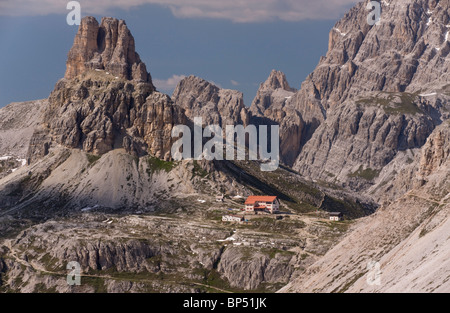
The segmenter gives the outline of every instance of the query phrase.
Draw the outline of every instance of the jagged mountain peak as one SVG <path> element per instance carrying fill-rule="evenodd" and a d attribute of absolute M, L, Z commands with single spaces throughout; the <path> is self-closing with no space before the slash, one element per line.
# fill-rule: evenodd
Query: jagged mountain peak
<path fill-rule="evenodd" d="M 342 182 L 355 190 L 366 184 L 373 184 L 380 174 L 380 183 L 390 181 L 387 177 L 381 178 L 389 166 L 404 163 L 402 151 L 421 148 L 437 125 L 448 118 L 448 87 L 450 63 L 450 20 L 449 1 L 425 0 L 418 1 L 404 0 L 400 1 L 382 1 L 380 23 L 372 26 L 367 23 L 367 2 L 359 3 L 337 23 L 330 33 L 329 52 L 321 60 L 316 69 L 303 84 L 301 90 L 292 98 L 292 104 L 301 114 L 308 127 L 316 129 L 303 148 L 294 167 L 303 174 L 312 177 L 319 177 L 318 172 L 325 181 Z M 311 164 L 315 164 L 317 172 L 311 173 Z M 394 178 L 397 174 L 393 169 L 391 174 Z"/>
<path fill-rule="evenodd" d="M 268 78 L 265 82 L 261 84 L 257 92 L 257 94 L 251 105 L 251 111 L 253 115 L 258 116 L 265 116 L 267 111 L 270 109 L 274 109 L 278 110 L 282 109 L 294 94 L 298 90 L 291 88 L 284 73 L 273 69 Z"/>
<path fill-rule="evenodd" d="M 419 1 L 403 0 L 401 1 L 382 1 L 380 20 L 378 24 L 370 26 L 367 21 L 368 13 L 367 2 L 361 2 L 349 11 L 333 28 L 330 33 L 328 53 L 321 60 L 315 71 L 307 78 L 296 98 L 297 107 L 302 113 L 312 106 L 317 106 L 320 120 L 320 110 L 340 105 L 347 99 L 358 97 L 363 93 L 374 91 L 395 92 L 409 92 L 428 91 L 437 87 L 436 82 L 448 81 L 448 69 L 450 65 L 450 2 L 446 0 L 423 0 Z"/>
<path fill-rule="evenodd" d="M 101 156 L 113 150 L 124 148 L 128 153 L 138 156 L 150 154 L 161 159 L 169 160 L 172 141 L 171 130 L 174 125 L 185 124 L 185 116 L 181 108 L 174 106 L 169 96 L 156 91 L 145 65 L 135 51 L 135 41 L 125 22 L 111 17 L 102 18 L 100 25 L 94 17 L 84 17 L 68 56 L 66 77 L 58 82 L 42 110 L 40 126 L 36 128 L 31 139 L 26 159 L 31 163 L 46 156 L 52 147 L 60 145 L 70 148 L 80 148 L 85 152 Z"/>
<path fill-rule="evenodd" d="M 68 54 L 67 67 L 65 75 L 65 79 L 72 79 L 90 70 L 104 70 L 117 77 L 124 79 L 151 83 L 151 77 L 135 49 L 135 41 L 124 20 L 120 20 L 110 17 L 103 17 L 100 24 L 94 17 L 89 16 L 82 19 L 78 32 L 76 35 L 73 46 Z"/>
<path fill-rule="evenodd" d="M 261 85 L 260 89 L 269 90 L 283 89 L 283 90 L 291 92 L 295 92 L 297 90 L 295 89 L 290 87 L 290 86 L 284 73 L 280 71 L 276 70 L 272 70 L 267 80 Z"/>

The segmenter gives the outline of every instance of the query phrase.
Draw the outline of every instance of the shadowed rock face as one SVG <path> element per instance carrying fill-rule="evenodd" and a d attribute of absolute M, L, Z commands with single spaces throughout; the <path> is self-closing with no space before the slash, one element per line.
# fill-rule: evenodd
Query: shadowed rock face
<path fill-rule="evenodd" d="M 101 155 L 118 148 L 123 148 L 128 152 L 138 157 L 149 153 L 159 158 L 167 160 L 171 158 L 170 152 L 173 141 L 171 135 L 172 128 L 178 124 L 186 125 L 186 120 L 183 110 L 173 104 L 169 97 L 153 90 L 149 83 L 136 83 L 112 78 L 104 73 L 91 72 L 70 80 L 61 80 L 49 98 L 48 104 L 44 110 L 42 126 L 35 131 L 28 155 L 30 162 L 48 154 L 48 147 L 56 143 L 71 148 L 82 148 L 85 152 Z"/>
<path fill-rule="evenodd" d="M 341 183 L 347 187 L 354 188 L 372 180 L 363 170 L 377 174 L 397 156 L 399 151 L 405 151 L 422 147 L 435 127 L 448 117 L 449 94 L 448 89 L 450 61 L 450 2 L 446 0 L 399 0 L 382 2 L 382 13 L 379 25 L 369 26 L 366 20 L 368 12 L 365 8 L 367 2 L 360 2 L 344 16 L 330 32 L 329 49 L 326 56 L 322 57 L 315 71 L 308 76 L 301 89 L 292 97 L 291 106 L 297 109 L 313 133 L 303 147 L 294 167 L 306 176 Z M 359 184 L 353 184 L 357 179 Z"/>
<path fill-rule="evenodd" d="M 280 156 L 283 163 L 291 166 L 300 152 L 305 136 L 305 124 L 301 115 L 297 110 L 290 105 L 292 96 L 293 97 L 297 89 L 291 88 L 286 78 L 285 74 L 279 71 L 273 70 L 266 81 L 261 84 L 256 96 L 250 108 L 252 114 L 251 123 L 258 125 L 275 124 L 280 126 Z"/>
<path fill-rule="evenodd" d="M 75 38 L 73 46 L 68 55 L 67 66 L 65 77 L 67 79 L 71 79 L 89 70 L 104 70 L 122 79 L 139 81 L 151 83 L 151 76 L 147 72 L 145 64 L 141 61 L 139 56 L 135 51 L 135 43 L 134 39 L 126 25 L 125 21 L 112 18 L 103 18 L 100 25 L 94 17 L 85 17 L 81 22 L 78 33 Z"/>

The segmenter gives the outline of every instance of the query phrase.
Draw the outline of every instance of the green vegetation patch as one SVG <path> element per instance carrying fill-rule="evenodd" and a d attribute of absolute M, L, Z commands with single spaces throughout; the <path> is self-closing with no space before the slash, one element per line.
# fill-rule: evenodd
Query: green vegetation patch
<path fill-rule="evenodd" d="M 194 167 L 193 170 L 193 176 L 198 176 L 202 178 L 204 178 L 208 176 L 208 172 L 203 169 L 199 163 L 195 160 L 193 162 Z"/>
<path fill-rule="evenodd" d="M 414 115 L 418 114 L 422 114 L 424 112 L 416 105 L 417 94 L 407 93 L 380 93 L 376 96 L 371 98 L 367 98 L 361 99 L 356 102 L 357 105 L 363 105 L 367 106 L 372 105 L 378 105 L 382 107 L 386 113 L 391 114 L 410 114 Z"/>
<path fill-rule="evenodd" d="M 277 254 L 280 254 L 288 257 L 292 257 L 296 254 L 294 252 L 282 250 L 274 248 L 263 248 L 262 247 L 261 252 L 269 256 L 270 260 L 271 259 L 275 258 Z"/>
<path fill-rule="evenodd" d="M 101 157 L 102 156 L 99 156 L 91 154 L 86 154 L 87 159 L 89 163 L 90 166 L 91 164 L 91 166 L 95 164 Z"/>
<path fill-rule="evenodd" d="M 169 172 L 175 167 L 175 163 L 173 162 L 165 161 L 160 159 L 153 156 L 151 156 L 147 158 L 148 170 L 147 169 L 148 174 L 161 171 Z"/>
<path fill-rule="evenodd" d="M 41 283 L 38 283 L 34 288 L 34 293 L 50 293 L 54 294 L 57 293 L 56 287 L 47 288 L 45 284 Z"/>
<path fill-rule="evenodd" d="M 251 224 L 243 226 L 243 227 L 265 232 L 280 234 L 292 234 L 293 231 L 307 227 L 303 221 L 297 220 L 287 220 L 286 218 L 282 220 L 276 220 L 273 218 L 267 217 L 263 217 L 265 218 L 252 219 Z"/>
<path fill-rule="evenodd" d="M 363 168 L 362 164 L 358 170 L 358 171 L 348 175 L 350 177 L 357 177 L 362 178 L 366 180 L 371 181 L 375 179 L 375 178 L 379 176 L 380 172 L 379 170 L 375 170 L 370 168 L 364 169 Z"/>

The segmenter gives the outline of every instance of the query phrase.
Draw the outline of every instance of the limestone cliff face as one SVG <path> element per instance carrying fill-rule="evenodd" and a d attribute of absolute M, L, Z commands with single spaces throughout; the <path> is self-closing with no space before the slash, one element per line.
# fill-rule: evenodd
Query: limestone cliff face
<path fill-rule="evenodd" d="M 297 89 L 291 88 L 286 78 L 285 74 L 279 71 L 273 70 L 266 81 L 261 84 L 256 96 L 250 108 L 252 114 L 251 123 L 258 125 L 276 124 L 280 126 L 280 156 L 283 163 L 292 166 L 301 149 L 301 147 L 304 141 L 306 126 L 301 114 L 296 109 L 291 106 L 291 100 Z"/>
<path fill-rule="evenodd" d="M 367 2 L 359 3 L 337 23 L 330 33 L 329 48 L 326 56 L 322 58 L 315 71 L 307 78 L 298 94 L 294 98 L 294 104 L 302 114 L 305 120 L 315 117 L 320 119 L 320 111 L 338 105 L 347 99 L 358 96 L 365 92 L 375 91 L 396 92 L 411 92 L 442 87 L 434 84 L 438 81 L 444 85 L 449 79 L 449 65 L 450 42 L 448 36 L 450 20 L 449 0 L 400 0 L 398 1 L 383 1 L 380 25 L 369 26 L 366 20 L 369 11 L 365 9 Z"/>
<path fill-rule="evenodd" d="M 450 283 L 446 274 L 449 264 L 448 253 L 449 249 L 448 232 L 450 224 L 450 154 L 448 150 L 450 124 L 446 122 L 434 129 L 427 142 L 419 152 L 420 157 L 412 180 L 421 182 L 396 200 L 387 203 L 373 215 L 357 222 L 352 230 L 337 246 L 280 291 L 285 292 L 366 292 L 370 293 L 387 292 L 448 292 Z M 381 269 L 381 285 L 371 285 L 366 282 L 374 278 L 368 265 L 372 262 L 379 262 Z"/>
<path fill-rule="evenodd" d="M 450 57 L 450 33 L 449 0 L 425 0 L 419 1 L 401 0 L 399 1 L 383 1 L 381 19 L 379 25 L 371 26 L 366 21 L 369 11 L 366 10 L 366 2 L 359 3 L 340 20 L 330 32 L 328 52 L 320 61 L 317 67 L 303 83 L 301 89 L 291 98 L 291 105 L 297 109 L 305 123 L 307 130 L 304 136 L 306 142 L 323 121 L 328 117 L 330 109 L 340 106 L 347 101 L 352 101 L 362 97 L 366 97 L 374 92 L 393 93 L 433 93 L 444 88 L 449 79 Z"/>
<path fill-rule="evenodd" d="M 450 124 L 447 120 L 447 124 L 440 127 L 428 138 L 427 142 L 423 148 L 423 152 L 421 157 L 419 173 L 420 177 L 427 177 L 433 173 L 437 170 L 446 162 L 447 162 L 450 156 Z"/>
<path fill-rule="evenodd" d="M 151 83 L 151 77 L 147 72 L 145 64 L 141 61 L 139 56 L 135 51 L 135 41 L 125 22 L 125 21 L 112 18 L 103 18 L 100 25 L 94 17 L 85 17 L 82 20 L 72 48 L 68 54 L 67 67 L 65 78 L 71 79 L 89 70 L 105 70 L 113 75 L 123 79 L 147 82 Z"/>
<path fill-rule="evenodd" d="M 172 142 L 171 132 L 174 125 L 186 124 L 186 118 L 182 108 L 174 105 L 168 96 L 156 92 L 146 68 L 135 51 L 134 40 L 124 21 L 120 21 L 112 18 L 103 18 L 100 25 L 91 16 L 83 19 L 68 58 L 66 77 L 57 83 L 44 108 L 40 126 L 34 132 L 28 153 L 28 161 L 32 162 L 46 155 L 52 145 L 59 144 L 71 148 L 80 148 L 89 153 L 101 155 L 118 148 L 123 148 L 128 152 L 137 156 L 149 154 L 169 161 Z"/>
<path fill-rule="evenodd" d="M 42 122 L 42 127 L 36 131 L 32 139 L 29 155 L 30 160 L 45 155 L 48 150 L 42 147 L 49 146 L 52 142 L 72 148 L 81 148 L 86 152 L 98 155 L 104 154 L 116 148 L 124 148 L 133 155 L 141 156 L 149 153 L 161 159 L 169 160 L 172 141 L 171 132 L 174 125 L 186 125 L 186 118 L 182 109 L 174 105 L 168 96 L 155 92 L 149 83 L 134 83 L 130 81 L 116 79 L 105 73 L 96 71 L 86 73 L 69 81 L 63 80 L 59 82 L 49 98 L 49 104 L 45 109 Z"/>
<path fill-rule="evenodd" d="M 260 85 L 255 98 L 251 106 L 251 111 L 253 115 L 259 115 L 271 118 L 273 117 L 277 118 L 274 111 L 282 109 L 288 101 L 293 96 L 296 91 L 296 89 L 290 87 L 285 75 L 285 74 L 279 71 L 273 70 L 266 81 Z"/>
<path fill-rule="evenodd" d="M 175 104 L 185 109 L 186 114 L 191 120 L 197 117 L 202 117 L 204 125 L 218 125 L 222 126 L 231 125 L 248 125 L 249 121 L 249 114 L 247 108 L 245 107 L 242 93 L 237 91 L 222 89 L 209 82 L 194 76 L 189 76 L 181 81 L 176 88 L 173 94 L 172 99 Z"/>
<path fill-rule="evenodd" d="M 46 104 L 48 100 L 38 100 L 19 103 L 12 103 L 0 109 L 0 179 L 10 174 L 20 168 L 27 164 L 25 161 L 30 142 L 34 132 L 40 121 L 41 110 Z"/>
<path fill-rule="evenodd" d="M 373 98 L 369 104 L 363 102 L 349 103 L 329 111 L 327 120 L 317 129 L 312 138 L 304 147 L 302 152 L 296 161 L 295 168 L 308 176 L 332 182 L 339 182 L 353 189 L 359 189 L 367 186 L 380 175 L 383 169 L 401 152 L 422 147 L 426 142 L 428 137 L 439 122 L 434 119 L 418 106 L 404 107 L 376 106 L 377 101 Z"/>
<path fill-rule="evenodd" d="M 450 61 L 450 32 L 449 1 L 424 0 L 420 1 L 402 0 L 383 3 L 380 25 L 369 26 L 366 20 L 368 12 L 365 8 L 366 3 L 359 3 L 335 25 L 330 34 L 329 50 L 316 69 L 304 82 L 300 91 L 293 96 L 291 103 L 300 113 L 312 137 L 302 149 L 294 167 L 302 173 L 312 178 L 325 180 L 357 189 L 376 178 L 403 151 L 420 148 L 437 125 L 448 118 L 449 93 L 448 88 Z"/>

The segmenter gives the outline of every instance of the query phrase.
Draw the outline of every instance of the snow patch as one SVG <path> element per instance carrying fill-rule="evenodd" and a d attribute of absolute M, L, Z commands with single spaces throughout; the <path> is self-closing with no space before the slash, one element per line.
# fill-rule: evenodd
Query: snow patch
<path fill-rule="evenodd" d="M 25 166 L 27 162 L 26 159 L 18 159 L 11 156 L 2 156 L 1 158 L 0 156 L 0 161 L 7 161 L 11 159 L 15 159 L 17 162 L 21 163 L 21 167 Z"/>
<path fill-rule="evenodd" d="M 232 236 L 230 237 L 229 237 L 223 240 L 216 240 L 219 242 L 235 241 L 237 240 Z"/>
<path fill-rule="evenodd" d="M 341 30 L 337 28 L 334 28 L 334 30 L 338 32 L 341 36 L 345 37 L 347 34 L 348 33 L 345 33 L 341 32 Z"/>
<path fill-rule="evenodd" d="M 429 97 L 437 95 L 436 91 L 435 93 L 423 94 L 419 94 L 420 97 Z"/>
<path fill-rule="evenodd" d="M 86 207 L 81 210 L 81 212 L 86 212 L 90 211 L 99 207 L 99 205 L 95 205 L 94 207 Z M 105 222 L 109 221 L 107 220 L 105 221 L 103 222 Z"/>

